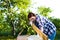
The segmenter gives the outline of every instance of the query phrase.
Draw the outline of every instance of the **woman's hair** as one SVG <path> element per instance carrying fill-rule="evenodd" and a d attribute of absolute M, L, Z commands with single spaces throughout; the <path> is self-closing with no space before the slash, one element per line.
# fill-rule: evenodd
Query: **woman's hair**
<path fill-rule="evenodd" d="M 32 17 L 32 16 L 36 16 L 34 13 L 30 12 L 29 11 L 28 18 L 28 19 Z"/>

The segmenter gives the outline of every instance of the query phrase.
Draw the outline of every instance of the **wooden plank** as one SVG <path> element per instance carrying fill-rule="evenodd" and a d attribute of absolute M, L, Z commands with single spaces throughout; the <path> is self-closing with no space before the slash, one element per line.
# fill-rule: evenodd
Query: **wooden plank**
<path fill-rule="evenodd" d="M 36 34 L 40 34 L 38 35 L 44 39 L 42 40 L 48 40 L 48 39 L 47 35 L 46 35 L 39 29 L 33 24 L 32 23 L 32 28 L 38 33 Z"/>

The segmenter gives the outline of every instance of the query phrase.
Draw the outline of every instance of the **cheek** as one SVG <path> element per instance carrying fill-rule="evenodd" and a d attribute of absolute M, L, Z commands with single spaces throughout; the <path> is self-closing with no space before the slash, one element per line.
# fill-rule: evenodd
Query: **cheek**
<path fill-rule="evenodd" d="M 36 18 L 33 18 L 34 21 Z"/>
<path fill-rule="evenodd" d="M 33 19 L 29 18 L 30 21 L 33 21 L 31 20 Z"/>
<path fill-rule="evenodd" d="M 34 18 L 29 18 L 30 21 L 34 21 L 36 19 Z"/>
<path fill-rule="evenodd" d="M 31 19 L 31 21 L 34 21 L 36 19 Z"/>

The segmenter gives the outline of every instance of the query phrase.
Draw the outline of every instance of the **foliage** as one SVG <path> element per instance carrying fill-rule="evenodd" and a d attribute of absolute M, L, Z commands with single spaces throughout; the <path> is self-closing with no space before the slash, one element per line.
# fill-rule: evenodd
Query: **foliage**
<path fill-rule="evenodd" d="M 27 14 L 27 11 L 23 11 L 27 9 L 30 4 L 30 0 L 0 0 L 0 35 L 2 36 L 3 35 L 7 36 L 8 35 L 16 35 L 16 32 L 18 35 L 19 31 L 22 31 L 20 30 L 22 29 L 26 29 L 27 25 L 26 24 L 27 18 L 26 20 L 27 16 L 26 18 Z M 24 17 L 25 17 L 25 18 L 24 19 Z M 20 28 L 21 28 L 21 29 L 20 29 Z"/>
<path fill-rule="evenodd" d="M 15 36 L 13 35 L 17 36 L 21 31 L 22 30 L 23 30 L 21 34 L 21 35 L 26 34 L 31 35 L 32 34 L 36 34 L 36 33 L 29 24 L 28 18 L 27 18 L 29 10 L 27 12 L 27 9 L 31 2 L 30 0 L 0 0 L 0 36 L 4 35 L 2 36 L 8 36 L 12 35 Z M 42 15 L 46 17 L 49 17 L 49 18 L 56 26 L 57 28 L 57 33 L 60 29 L 60 19 L 56 19 L 50 18 L 49 15 L 50 11 L 51 12 L 53 11 L 48 7 L 49 8 L 45 7 L 39 7 L 38 10 L 38 12 Z M 59 35 L 59 33 L 56 34 Z"/>
<path fill-rule="evenodd" d="M 38 7 L 38 12 L 42 15 L 47 17 L 48 15 L 49 17 L 49 13 L 53 12 L 52 11 L 49 7 L 45 7 L 41 6 L 43 7 Z"/>

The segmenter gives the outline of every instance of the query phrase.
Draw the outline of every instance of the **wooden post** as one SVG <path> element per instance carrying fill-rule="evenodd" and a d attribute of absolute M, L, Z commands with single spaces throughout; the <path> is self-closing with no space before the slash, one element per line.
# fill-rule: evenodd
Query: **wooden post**
<path fill-rule="evenodd" d="M 43 38 L 43 40 L 48 40 L 47 34 L 46 36 L 41 30 L 40 30 L 33 24 L 32 23 L 32 27 L 39 35 L 39 36 Z"/>

